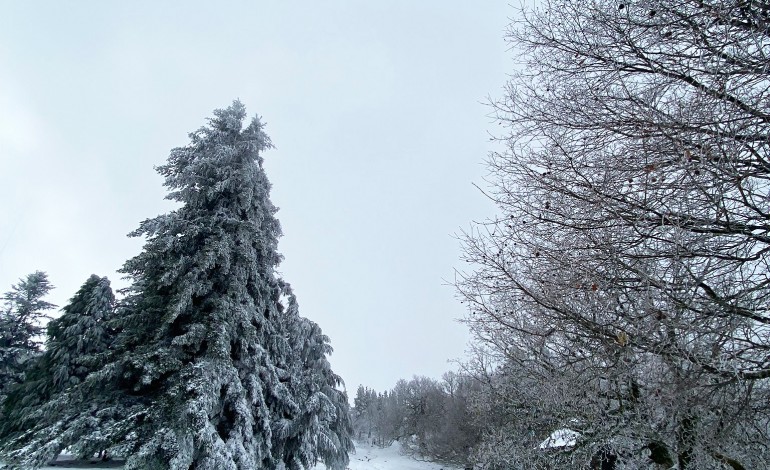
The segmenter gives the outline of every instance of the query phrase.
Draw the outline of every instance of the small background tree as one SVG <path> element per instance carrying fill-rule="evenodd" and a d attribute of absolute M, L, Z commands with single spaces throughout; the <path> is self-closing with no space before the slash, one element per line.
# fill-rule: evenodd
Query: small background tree
<path fill-rule="evenodd" d="M 44 321 L 48 318 L 46 312 L 56 307 L 43 299 L 53 287 L 44 272 L 36 271 L 22 279 L 8 292 L 3 297 L 5 303 L 0 314 L 0 400 L 4 399 L 10 387 L 21 383 L 24 379 L 26 369 L 30 363 L 41 351 L 42 336 L 44 329 Z"/>
<path fill-rule="evenodd" d="M 114 319 L 115 299 L 108 278 L 92 275 L 83 285 L 62 310 L 62 315 L 50 321 L 47 327 L 46 350 L 32 361 L 23 382 L 10 388 L 9 395 L 4 405 L 0 427 L 0 447 L 17 444 L 17 439 L 24 440 L 25 433 L 35 428 L 55 425 L 58 416 L 66 415 L 71 417 L 70 428 L 78 428 L 78 434 L 85 435 L 70 450 L 81 457 L 89 457 L 98 451 L 104 450 L 108 445 L 104 440 L 101 429 L 107 426 L 108 415 L 92 416 L 90 407 L 83 409 L 80 401 L 70 402 L 70 396 L 64 392 L 84 381 L 89 374 L 99 369 L 108 361 L 114 330 L 108 323 Z"/>

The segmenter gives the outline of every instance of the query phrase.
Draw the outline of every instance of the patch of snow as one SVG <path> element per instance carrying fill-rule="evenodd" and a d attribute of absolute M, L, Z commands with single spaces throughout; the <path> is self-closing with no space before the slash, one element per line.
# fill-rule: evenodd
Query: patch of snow
<path fill-rule="evenodd" d="M 580 433 L 577 432 L 570 429 L 559 429 L 554 432 L 537 447 L 540 449 L 545 449 L 558 448 L 573 447 L 576 443 Z"/>
<path fill-rule="evenodd" d="M 415 460 L 411 457 L 401 453 L 400 444 L 394 442 L 390 447 L 384 448 L 356 442 L 356 452 L 350 454 L 349 470 L 458 470 L 458 467 L 449 466 L 432 462 L 421 461 Z M 324 464 L 319 464 L 311 470 L 326 470 Z"/>

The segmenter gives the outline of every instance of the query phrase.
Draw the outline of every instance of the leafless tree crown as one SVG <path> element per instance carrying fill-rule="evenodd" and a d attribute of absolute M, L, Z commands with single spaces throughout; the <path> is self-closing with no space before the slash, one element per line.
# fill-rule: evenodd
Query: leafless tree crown
<path fill-rule="evenodd" d="M 545 0 L 523 11 L 507 33 L 518 60 L 503 98 L 493 104 L 506 150 L 489 157 L 491 196 L 499 208 L 499 218 L 475 225 L 463 238 L 468 271 L 458 274 L 458 290 L 470 309 L 466 320 L 497 372 L 496 386 L 505 390 L 504 396 L 536 411 L 537 419 L 512 413 L 532 438 L 511 454 L 584 461 L 609 448 L 631 469 L 640 462 L 691 468 L 765 468 L 770 467 L 768 397 L 770 370 L 770 289 L 768 268 L 770 239 L 770 1 L 732 0 Z M 559 427 L 577 430 L 581 437 L 570 452 L 552 453 L 532 449 L 547 430 Z"/>

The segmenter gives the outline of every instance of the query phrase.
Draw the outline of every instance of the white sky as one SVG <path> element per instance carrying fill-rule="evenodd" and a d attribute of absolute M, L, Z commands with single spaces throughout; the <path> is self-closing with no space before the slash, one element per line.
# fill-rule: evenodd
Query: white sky
<path fill-rule="evenodd" d="M 454 366 L 446 361 L 462 357 L 469 338 L 464 326 L 454 321 L 465 312 L 446 283 L 460 266 L 459 243 L 452 234 L 495 211 L 471 183 L 481 183 L 486 171 L 482 163 L 491 147 L 486 133 L 494 128 L 484 103 L 487 96 L 499 96 L 512 63 L 502 36 L 512 9 L 502 0 L 256 1 L 34 1 L 0 0 L 0 293 L 34 269 L 46 270 L 56 287 L 50 299 L 61 307 L 91 273 L 110 276 L 114 287 L 126 286 L 115 271 L 141 248 L 142 241 L 125 237 L 143 220 L 169 210 L 161 180 L 152 167 L 164 162 L 171 148 L 187 144 L 187 133 L 203 125 L 213 109 L 225 107 L 239 97 L 251 114 L 261 114 L 276 148 L 264 155 L 284 233 L 279 248 L 286 258 L 280 269 L 297 294 L 301 314 L 319 323 L 336 350 L 330 361 L 352 394 L 360 383 L 382 391 L 415 374 L 437 377 Z"/>

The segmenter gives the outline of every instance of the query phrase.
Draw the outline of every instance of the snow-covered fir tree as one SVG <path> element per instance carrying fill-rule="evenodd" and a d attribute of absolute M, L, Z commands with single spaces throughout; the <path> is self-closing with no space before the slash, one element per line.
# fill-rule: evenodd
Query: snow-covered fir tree
<path fill-rule="evenodd" d="M 73 450 L 90 455 L 106 446 L 100 430 L 106 423 L 100 421 L 110 418 L 104 415 L 99 419 L 92 415 L 89 408 L 83 409 L 80 402 L 71 403 L 70 395 L 63 392 L 80 383 L 91 373 L 105 364 L 114 332 L 108 324 L 114 315 L 115 299 L 108 278 L 92 275 L 83 285 L 62 310 L 62 315 L 48 322 L 46 350 L 30 364 L 23 383 L 10 388 L 8 397 L 4 405 L 0 422 L 0 447 L 17 447 L 25 442 L 28 431 L 36 428 L 52 430 L 50 426 L 55 424 L 62 415 L 69 417 L 69 428 L 77 428 L 77 436 L 83 436 L 86 429 L 90 429 L 88 436 L 80 439 Z M 34 453 L 48 456 L 51 446 L 35 447 Z"/>
<path fill-rule="evenodd" d="M 40 338 L 44 329 L 42 320 L 46 318 L 46 312 L 56 307 L 43 299 L 53 287 L 48 280 L 47 274 L 41 271 L 35 271 L 24 278 L 3 296 L 5 303 L 0 315 L 0 401 L 4 398 L 11 386 L 21 383 L 24 379 L 25 369 L 29 367 L 30 362 L 41 350 Z"/>
<path fill-rule="evenodd" d="M 136 303 L 123 322 L 123 348 L 129 353 L 118 363 L 124 389 L 143 398 L 146 408 L 137 421 L 135 451 L 127 463 L 129 468 L 172 468 L 227 469 L 282 468 L 285 460 L 295 468 L 294 456 L 275 451 L 280 437 L 276 432 L 286 419 L 305 406 L 292 391 L 303 377 L 296 375 L 291 325 L 299 320 L 296 309 L 284 309 L 280 301 L 283 283 L 274 272 L 281 259 L 276 247 L 281 231 L 269 195 L 270 185 L 263 170 L 260 152 L 272 146 L 257 117 L 244 127 L 245 107 L 237 101 L 230 108 L 216 111 L 208 126 L 192 134 L 190 145 L 173 150 L 167 164 L 158 168 L 171 192 L 168 198 L 184 204 L 176 211 L 144 222 L 134 235 L 149 237 L 143 253 L 128 262 L 123 270 L 136 281 L 130 294 Z M 306 464 L 312 464 L 322 446 L 316 444 L 309 451 Z M 348 439 L 344 429 L 337 441 Z"/>
<path fill-rule="evenodd" d="M 115 297 L 108 278 L 91 275 L 66 306 L 62 309 L 63 315 L 49 322 L 46 355 L 50 356 L 54 367 L 51 371 L 53 386 L 60 390 L 72 384 L 80 383 L 106 353 L 114 336 L 114 329 L 108 325 L 114 316 L 115 306 Z"/>
<path fill-rule="evenodd" d="M 284 284 L 284 295 L 288 300 L 287 311 L 290 321 L 285 325 L 291 328 L 287 332 L 291 339 L 293 352 L 290 357 L 289 368 L 291 372 L 291 390 L 299 407 L 278 421 L 274 434 L 277 440 L 274 452 L 285 464 L 287 469 L 293 470 L 311 466 L 319 458 L 329 469 L 344 470 L 349 462 L 348 453 L 354 449 L 351 438 L 353 431 L 347 395 L 338 389 L 343 381 L 332 370 L 326 355 L 333 353 L 328 338 L 316 323 L 299 316 L 297 301 L 289 286 Z"/>
<path fill-rule="evenodd" d="M 102 439 L 127 456 L 126 469 L 234 470 L 303 468 L 324 460 L 334 469 L 345 468 L 351 444 L 347 401 L 324 357 L 330 351 L 325 337 L 297 314 L 296 301 L 284 306 L 288 288 L 275 271 L 282 258 L 276 249 L 281 230 L 269 197 L 270 184 L 263 169 L 261 152 L 272 146 L 257 117 L 244 126 L 245 107 L 238 101 L 228 108 L 216 111 L 206 126 L 190 134 L 190 144 L 172 150 L 167 163 L 157 168 L 170 192 L 167 198 L 179 203 L 179 209 L 143 222 L 131 236 L 146 236 L 143 252 L 126 263 L 122 271 L 134 281 L 118 309 L 117 334 L 109 363 L 66 391 L 67 399 L 78 401 L 95 416 L 112 416 L 111 424 L 100 429 Z M 65 412 L 50 426 L 37 428 L 19 445 L 2 455 L 16 465 L 40 466 L 66 446 L 76 444 L 94 433 Z"/>

